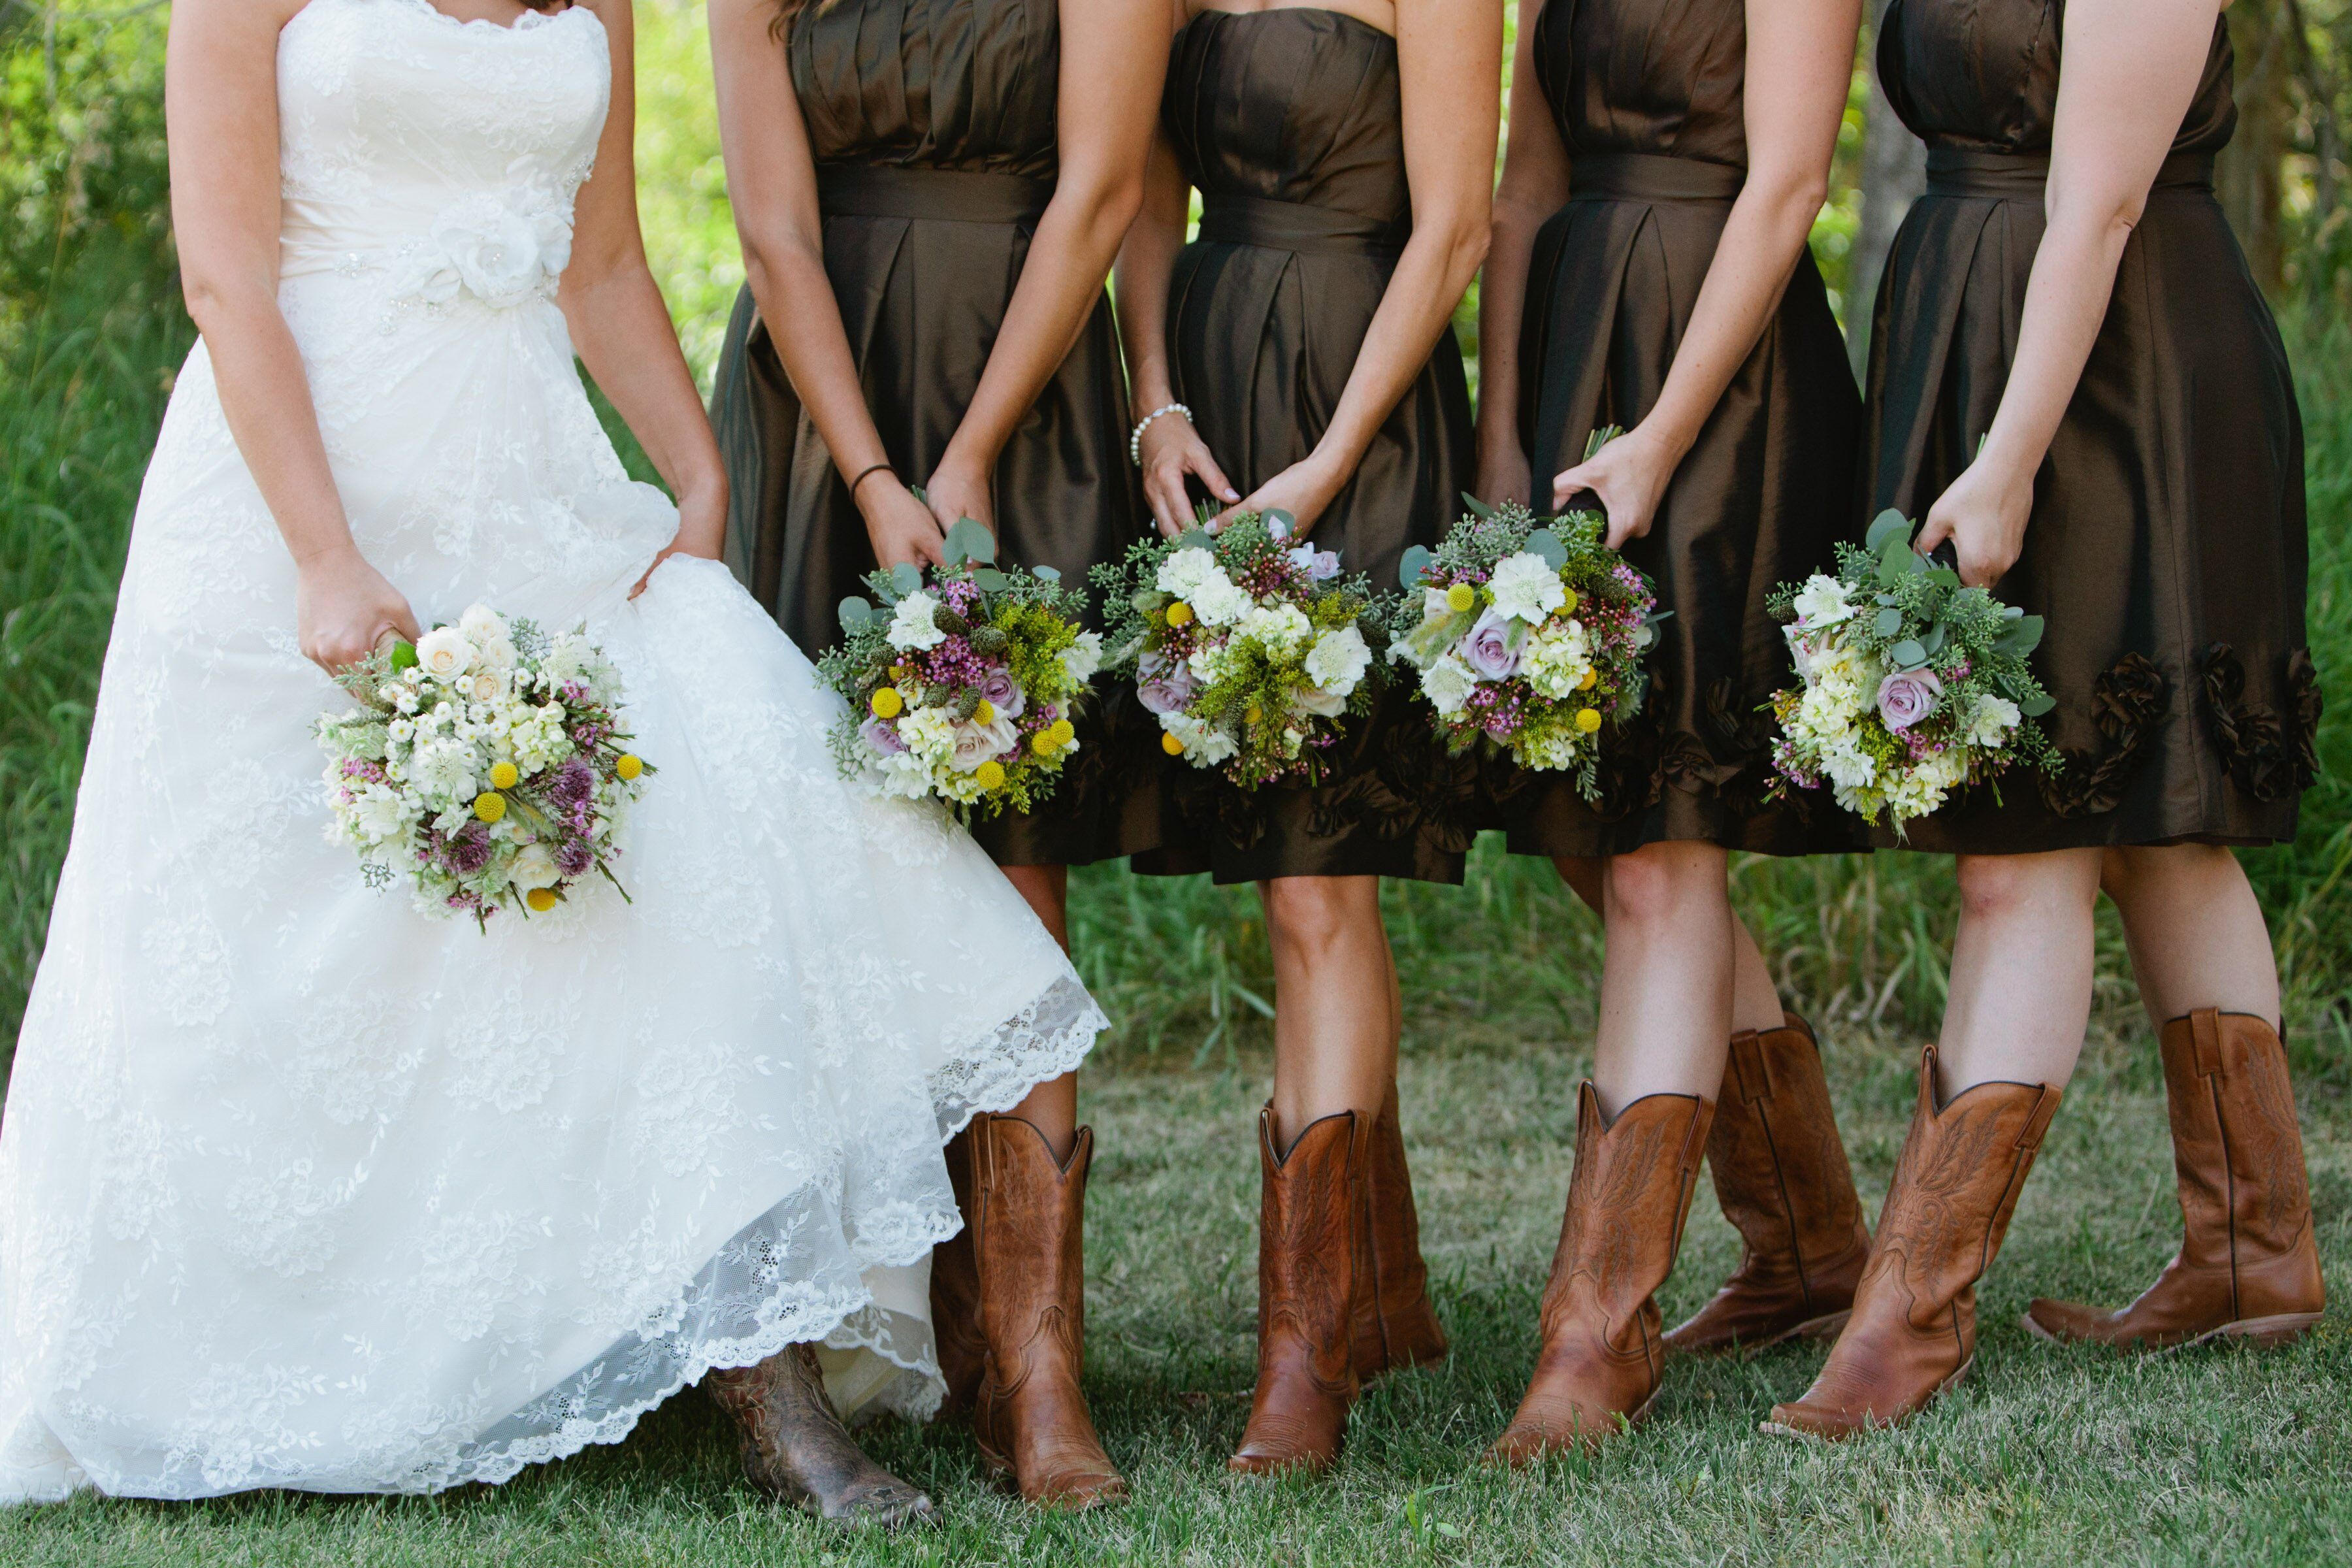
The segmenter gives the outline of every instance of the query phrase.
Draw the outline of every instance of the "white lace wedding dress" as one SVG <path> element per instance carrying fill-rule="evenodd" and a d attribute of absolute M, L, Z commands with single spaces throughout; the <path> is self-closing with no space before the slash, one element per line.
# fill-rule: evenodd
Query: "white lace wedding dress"
<path fill-rule="evenodd" d="M 625 1434 L 642 1413 L 700 1374 L 814 1338 L 877 1353 L 897 1373 L 880 1397 L 919 1412 L 938 1392 L 919 1265 L 959 1224 L 940 1145 L 976 1109 L 1002 1109 L 1081 1058 L 1104 1020 L 1044 930 L 967 837 L 929 809 L 879 803 L 839 782 L 824 738 L 838 704 L 761 610 L 714 563 L 672 561 L 633 605 L 625 595 L 676 526 L 660 493 L 628 480 L 586 403 L 552 291 L 609 98 L 607 38 L 583 8 L 499 26 L 456 23 L 421 0 L 313 0 L 280 37 L 285 306 L 359 543 L 430 624 L 478 601 L 554 626 L 585 622 L 624 672 L 642 752 L 660 769 L 626 829 L 627 905 L 609 887 L 532 920 L 428 921 L 326 840 L 315 715 L 347 704 L 296 648 L 294 571 L 227 428 L 202 345 L 179 377 L 139 507 L 67 863 L 0 1129 L 0 1501 L 61 1497 L 77 1488 L 175 1499 L 259 1487 L 393 1492 L 489 1480 Z"/>

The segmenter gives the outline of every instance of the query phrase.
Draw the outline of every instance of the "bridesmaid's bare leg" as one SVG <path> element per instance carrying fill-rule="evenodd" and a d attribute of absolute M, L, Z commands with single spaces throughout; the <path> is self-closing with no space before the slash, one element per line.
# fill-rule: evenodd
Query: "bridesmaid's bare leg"
<path fill-rule="evenodd" d="M 2145 1007 L 2156 1030 L 2202 1007 L 2251 1015 L 2276 1026 L 2281 1016 L 2276 962 L 2263 911 L 2234 853 L 2220 846 L 2183 845 L 2109 848 L 2103 858 L 2101 885 L 2120 913 Z"/>
<path fill-rule="evenodd" d="M 1720 1083 L 1730 1034 L 1736 960 L 1725 851 L 1710 843 L 1662 842 L 1607 860 L 1602 878 L 1602 906 L 1607 932 L 1593 1078 L 1604 1116 L 1612 1119 L 1626 1105 L 1648 1094 L 1666 1093 L 1713 1100 Z"/>
<path fill-rule="evenodd" d="M 1977 1084 L 1996 1080 L 2063 1089 L 2070 1079 L 2084 1042 L 2092 995 L 2095 908 L 2103 858 L 2095 848 L 2012 856 L 1959 856 L 1956 861 L 1962 909 L 1954 951 L 1948 1000 L 1939 1042 L 1938 1094 L 1948 1101 Z"/>
<path fill-rule="evenodd" d="M 1391 952 L 1380 912 L 1379 878 L 1359 876 L 1284 878 L 1261 883 L 1276 985 L 1276 1065 L 1273 1101 L 1278 1139 L 1284 1145 L 1321 1117 L 1354 1110 L 1367 1121 L 1380 1111 L 1394 1077 L 1401 1011 Z"/>
<path fill-rule="evenodd" d="M 1736 910 L 1732 914 L 1735 963 L 1732 1029 L 1768 1032 L 1780 1027 L 1784 1020 L 1783 1004 L 1776 983 L 1753 935 Z M 1554 863 L 1566 884 L 1597 914 L 1603 913 L 1603 877 L 1606 857 L 1555 857 Z"/>

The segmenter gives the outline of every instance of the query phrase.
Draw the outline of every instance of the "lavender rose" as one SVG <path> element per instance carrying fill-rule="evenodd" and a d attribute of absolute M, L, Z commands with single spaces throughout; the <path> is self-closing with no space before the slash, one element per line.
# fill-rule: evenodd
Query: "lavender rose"
<path fill-rule="evenodd" d="M 1520 650 L 1511 634 L 1511 619 L 1490 606 L 1459 645 L 1459 655 L 1481 681 L 1502 681 L 1516 673 L 1520 664 Z"/>
<path fill-rule="evenodd" d="M 1142 705 L 1156 716 L 1182 711 L 1196 690 L 1196 683 L 1188 665 L 1182 660 L 1171 661 L 1156 651 L 1146 651 L 1138 661 L 1138 697 Z"/>
<path fill-rule="evenodd" d="M 1890 674 L 1881 681 L 1875 702 L 1880 716 L 1889 730 L 1902 732 L 1925 719 L 1934 709 L 1942 690 L 1941 681 L 1932 671 L 1924 669 Z"/>
<path fill-rule="evenodd" d="M 990 702 L 998 717 L 1017 720 L 1025 710 L 1025 694 L 1004 667 L 994 666 L 988 668 L 978 684 L 978 689 L 982 697 Z"/>

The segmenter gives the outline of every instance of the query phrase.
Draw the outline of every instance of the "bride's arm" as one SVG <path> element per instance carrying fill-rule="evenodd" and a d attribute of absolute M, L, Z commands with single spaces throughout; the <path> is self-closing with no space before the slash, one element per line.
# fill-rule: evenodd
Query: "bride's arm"
<path fill-rule="evenodd" d="M 719 453 L 664 301 L 646 262 L 636 206 L 634 160 L 634 44 L 630 0 L 579 0 L 601 19 L 608 35 L 613 77 L 611 101 L 591 177 L 577 195 L 572 256 L 561 281 L 559 299 L 574 348 L 677 498 L 680 517 L 677 537 L 667 552 L 716 560 L 722 552 L 728 504 L 726 479 Z"/>
<path fill-rule="evenodd" d="M 179 0 L 171 16 L 166 69 L 166 105 L 173 221 L 187 307 L 205 343 L 230 430 L 298 568 L 298 631 L 302 653 L 331 672 L 363 657 L 389 634 L 415 637 L 418 626 L 404 598 L 359 553 L 332 475 L 299 352 L 278 303 L 281 216 L 276 67 L 278 33 L 305 0 Z"/>

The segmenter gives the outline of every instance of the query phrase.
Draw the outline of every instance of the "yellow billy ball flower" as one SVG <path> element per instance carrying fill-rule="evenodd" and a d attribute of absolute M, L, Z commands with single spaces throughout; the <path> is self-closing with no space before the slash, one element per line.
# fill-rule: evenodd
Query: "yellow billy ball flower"
<path fill-rule="evenodd" d="M 1171 756 L 1181 756 L 1183 750 L 1183 745 L 1178 736 L 1171 732 L 1163 733 L 1161 744 L 1164 752 Z"/>
<path fill-rule="evenodd" d="M 1580 690 L 1591 690 L 1598 682 L 1597 670 L 1588 668 L 1580 679 L 1577 689 Z"/>
<path fill-rule="evenodd" d="M 511 762 L 499 762 L 493 765 L 490 773 L 490 783 L 495 789 L 503 790 L 514 787 L 519 781 L 519 770 Z"/>
<path fill-rule="evenodd" d="M 1476 605 L 1476 590 L 1468 584 L 1455 584 L 1447 589 L 1445 596 L 1448 607 L 1457 613 L 1465 612 Z"/>
<path fill-rule="evenodd" d="M 883 687 L 875 691 L 869 700 L 870 710 L 876 717 L 886 720 L 897 718 L 904 710 L 904 700 L 899 691 L 891 687 Z"/>
<path fill-rule="evenodd" d="M 1245 722 L 1254 726 L 1261 722 L 1263 718 L 1263 709 L 1258 703 L 1253 703 L 1246 709 L 1244 716 Z"/>
<path fill-rule="evenodd" d="M 1003 787 L 1006 780 L 1005 769 L 995 759 L 982 762 L 975 772 L 974 778 L 982 789 L 991 791 Z"/>
<path fill-rule="evenodd" d="M 1572 614 L 1579 606 L 1580 603 L 1580 595 L 1572 589 L 1563 585 L 1564 600 L 1561 613 Z"/>
<path fill-rule="evenodd" d="M 1072 721 L 1065 718 L 1055 721 L 1050 728 L 1050 732 L 1054 734 L 1056 746 L 1066 746 L 1075 740 L 1075 727 Z"/>
<path fill-rule="evenodd" d="M 1189 604 L 1180 600 L 1172 603 L 1166 608 L 1165 616 L 1167 624 L 1171 626 L 1181 626 L 1191 624 L 1194 618 L 1194 613 Z"/>
<path fill-rule="evenodd" d="M 983 725 L 991 724 L 995 719 L 996 711 L 992 703 L 982 697 L 977 703 L 972 716 L 975 722 Z"/>
<path fill-rule="evenodd" d="M 615 771 L 619 778 L 625 781 L 633 781 L 640 776 L 644 766 L 642 760 L 634 753 L 624 753 L 616 761 Z"/>
<path fill-rule="evenodd" d="M 530 910 L 543 913 L 551 910 L 559 901 L 559 896 L 553 889 L 543 887 L 530 889 L 525 895 L 525 901 Z"/>
<path fill-rule="evenodd" d="M 498 823 L 506 815 L 507 803 L 502 795 L 493 792 L 483 792 L 477 796 L 473 804 L 474 816 L 485 823 Z"/>
<path fill-rule="evenodd" d="M 1059 743 L 1053 726 L 1033 734 L 1030 743 L 1033 752 L 1042 758 L 1050 758 L 1059 748 Z"/>
<path fill-rule="evenodd" d="M 1597 731 L 1602 721 L 1601 716 L 1596 709 L 1586 708 L 1578 711 L 1575 720 L 1578 729 L 1584 733 L 1590 734 Z"/>

